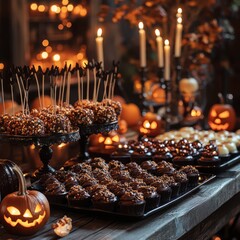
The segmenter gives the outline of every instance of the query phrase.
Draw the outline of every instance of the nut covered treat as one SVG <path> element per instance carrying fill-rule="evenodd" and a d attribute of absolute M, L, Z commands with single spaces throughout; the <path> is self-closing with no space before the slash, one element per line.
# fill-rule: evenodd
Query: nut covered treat
<path fill-rule="evenodd" d="M 199 178 L 199 171 L 194 167 L 190 165 L 185 166 L 181 167 L 179 171 L 184 173 L 187 174 L 188 182 L 188 186 L 196 186 L 198 184 Z"/>
<path fill-rule="evenodd" d="M 117 198 L 113 193 L 108 190 L 99 190 L 94 193 L 92 197 L 92 201 L 93 207 L 99 209 L 109 211 L 114 211 L 117 200 Z"/>
<path fill-rule="evenodd" d="M 94 110 L 94 123 L 101 124 L 113 122 L 117 120 L 117 116 L 114 109 L 110 106 L 106 106 L 101 105 L 97 106 L 96 107 Z"/>
<path fill-rule="evenodd" d="M 104 99 L 102 102 L 103 105 L 112 107 L 114 109 L 117 116 L 118 117 L 120 115 L 122 110 L 122 106 L 120 102 L 111 100 L 112 99 Z"/>
<path fill-rule="evenodd" d="M 159 162 L 149 161 L 143 163 L 142 166 L 146 168 L 145 170 L 135 162 L 124 164 L 119 161 L 113 160 L 108 163 L 103 158 L 97 157 L 72 166 L 70 170 L 58 170 L 50 174 L 44 174 L 39 181 L 42 190 L 46 195 L 50 203 L 59 204 L 76 208 L 106 211 L 135 217 L 142 216 L 155 209 L 162 206 L 179 197 L 198 185 L 199 171 L 193 166 L 174 167 L 171 163 L 164 161 Z M 158 176 L 157 172 L 151 173 L 146 169 L 158 166 L 162 167 L 166 170 Z"/>
<path fill-rule="evenodd" d="M 45 128 L 47 134 L 56 133 L 68 133 L 72 131 L 72 126 L 70 120 L 64 115 L 59 114 L 55 114 L 47 113 L 49 114 L 40 115 L 40 119 L 44 122 Z"/>
<path fill-rule="evenodd" d="M 89 193 L 83 188 L 79 185 L 75 185 L 70 188 L 70 189 L 67 196 L 68 202 L 70 206 L 85 207 L 89 207 L 91 204 L 91 197 Z"/>
<path fill-rule="evenodd" d="M 128 191 L 123 194 L 120 198 L 119 203 L 118 201 L 117 211 L 124 214 L 136 216 L 140 216 L 144 214 L 145 206 L 146 203 L 144 199 L 144 195 L 142 193 L 135 190 L 131 190 L 133 191 Z"/>

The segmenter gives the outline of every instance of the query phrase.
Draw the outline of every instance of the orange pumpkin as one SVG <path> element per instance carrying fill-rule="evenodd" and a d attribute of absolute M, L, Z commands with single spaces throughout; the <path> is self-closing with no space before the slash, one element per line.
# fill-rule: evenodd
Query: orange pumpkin
<path fill-rule="evenodd" d="M 132 103 L 128 104 L 123 104 L 122 107 L 121 119 L 124 119 L 130 127 L 135 126 L 138 124 L 141 118 L 141 113 L 139 107 L 135 104 Z"/>
<path fill-rule="evenodd" d="M 216 104 L 212 106 L 209 112 L 208 119 L 208 123 L 211 129 L 215 131 L 220 131 L 224 130 L 231 131 L 235 128 L 236 120 L 236 115 L 235 111 L 231 105 L 227 104 Z"/>
<path fill-rule="evenodd" d="M 43 99 L 42 98 L 41 96 L 41 101 L 43 101 L 43 105 L 42 107 L 49 107 L 47 106 L 52 105 L 52 100 L 50 96 L 46 95 L 45 95 Z M 40 109 L 40 105 L 41 107 L 39 100 L 38 96 L 37 98 L 34 99 L 31 105 L 31 108 Z"/>
<path fill-rule="evenodd" d="M 128 128 L 127 122 L 123 119 L 119 119 L 118 123 L 119 127 L 118 132 L 121 134 L 123 134 L 127 132 Z"/>
<path fill-rule="evenodd" d="M 149 112 L 147 113 L 146 113 L 144 117 L 141 119 L 141 123 L 139 127 L 139 132 L 141 135 L 145 135 L 148 137 L 154 137 L 158 135 L 163 132 L 164 128 L 164 126 L 163 122 L 160 117 L 160 116 L 154 113 Z"/>
<path fill-rule="evenodd" d="M 121 104 L 125 104 L 126 102 L 124 98 L 118 95 L 114 95 L 112 99 L 112 100 L 120 102 Z"/>
<path fill-rule="evenodd" d="M 155 88 L 152 93 L 152 100 L 156 102 L 156 103 L 163 104 L 165 103 L 166 99 L 166 94 L 164 89 L 158 86 L 158 87 Z"/>
<path fill-rule="evenodd" d="M 20 105 L 19 105 L 14 101 L 13 103 L 11 100 L 7 100 L 4 102 L 5 108 L 5 113 L 12 114 L 12 109 L 14 114 L 15 113 L 21 110 L 22 110 Z M 4 107 L 2 102 L 0 105 L 0 114 L 3 114 L 4 112 Z"/>
<path fill-rule="evenodd" d="M 0 220 L 2 224 L 6 229 L 8 231 L 14 234 L 21 235 L 31 235 L 37 232 L 41 228 L 45 225 L 49 218 L 50 214 L 50 209 L 48 201 L 44 195 L 38 191 L 30 190 L 27 191 L 25 179 L 21 170 L 15 164 L 13 167 L 14 172 L 17 174 L 19 182 L 19 191 L 9 194 L 5 197 L 1 203 L 0 208 Z"/>

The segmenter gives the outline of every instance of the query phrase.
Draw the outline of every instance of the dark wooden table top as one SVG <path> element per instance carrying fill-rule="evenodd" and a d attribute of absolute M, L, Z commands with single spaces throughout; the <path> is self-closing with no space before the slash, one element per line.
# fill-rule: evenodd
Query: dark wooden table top
<path fill-rule="evenodd" d="M 240 212 L 240 164 L 215 177 L 215 179 L 203 186 L 196 192 L 185 198 L 174 206 L 141 220 L 122 219 L 118 217 L 110 216 L 102 216 L 94 213 L 88 214 L 67 209 L 55 208 L 51 207 L 51 215 L 50 219 L 43 229 L 31 237 L 26 237 L 14 236 L 7 233 L 4 228 L 0 228 L 0 239 L 29 239 L 44 240 L 57 239 L 51 227 L 52 223 L 65 215 L 71 217 L 73 221 L 73 228 L 70 234 L 62 239 L 100 239 L 104 240 L 109 239 L 122 239 L 126 240 L 131 239 L 137 240 L 142 239 L 159 239 L 163 240 L 188 239 L 207 239 L 216 232 L 234 215 Z"/>

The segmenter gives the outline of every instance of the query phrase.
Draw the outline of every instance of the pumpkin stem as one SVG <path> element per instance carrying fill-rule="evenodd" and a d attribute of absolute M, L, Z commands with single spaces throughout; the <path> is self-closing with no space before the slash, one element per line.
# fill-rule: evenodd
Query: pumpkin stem
<path fill-rule="evenodd" d="M 220 104 L 224 104 L 225 103 L 224 98 L 222 93 L 218 93 L 218 97 L 220 102 Z"/>
<path fill-rule="evenodd" d="M 18 196 L 19 195 L 26 195 L 27 193 L 27 187 L 25 178 L 21 169 L 20 169 L 16 164 L 12 167 L 18 178 L 19 184 Z"/>

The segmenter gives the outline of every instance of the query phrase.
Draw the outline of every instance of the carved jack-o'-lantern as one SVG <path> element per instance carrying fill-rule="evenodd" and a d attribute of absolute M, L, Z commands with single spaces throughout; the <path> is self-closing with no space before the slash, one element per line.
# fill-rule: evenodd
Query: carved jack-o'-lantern
<path fill-rule="evenodd" d="M 112 131 L 108 133 L 109 134 L 99 136 L 98 141 L 101 146 L 103 146 L 103 148 L 108 149 L 113 148 L 118 145 L 120 141 L 120 137 L 117 133 L 116 131 Z"/>
<path fill-rule="evenodd" d="M 161 133 L 163 131 L 164 127 L 163 122 L 159 116 L 153 113 L 149 112 L 148 113 L 147 112 L 143 118 L 142 117 L 141 123 L 139 129 L 139 131 L 141 135 L 145 135 L 149 137 L 154 137 Z"/>
<path fill-rule="evenodd" d="M 164 104 L 166 101 L 166 94 L 164 89 L 158 85 L 154 85 L 152 89 L 152 100 L 157 103 L 160 104 Z"/>
<path fill-rule="evenodd" d="M 231 105 L 227 104 L 216 104 L 214 105 L 213 105 L 209 112 L 208 121 L 208 123 L 211 129 L 217 131 L 226 130 L 231 131 L 234 129 L 236 121 L 236 115 L 235 111 Z"/>
<path fill-rule="evenodd" d="M 101 134 L 91 135 L 90 138 L 90 151 L 97 152 L 104 150 L 113 150 L 117 147 L 120 142 L 123 142 L 127 139 L 123 136 L 120 136 L 116 131 L 112 131 L 107 134 Z"/>
<path fill-rule="evenodd" d="M 187 102 L 194 101 L 195 98 L 199 87 L 197 80 L 194 78 L 184 78 L 180 80 L 179 85 L 179 90 L 182 96 L 184 101 Z"/>
<path fill-rule="evenodd" d="M 41 193 L 37 191 L 32 190 L 27 191 L 25 179 L 20 169 L 14 164 L 13 169 L 16 173 L 18 177 L 19 183 L 19 191 L 9 194 L 5 197 L 1 203 L 0 208 L 0 220 L 4 227 L 10 232 L 14 234 L 21 235 L 31 235 L 37 232 L 40 228 L 44 226 L 48 219 L 50 215 L 50 209 L 48 201 L 45 196 Z"/>

